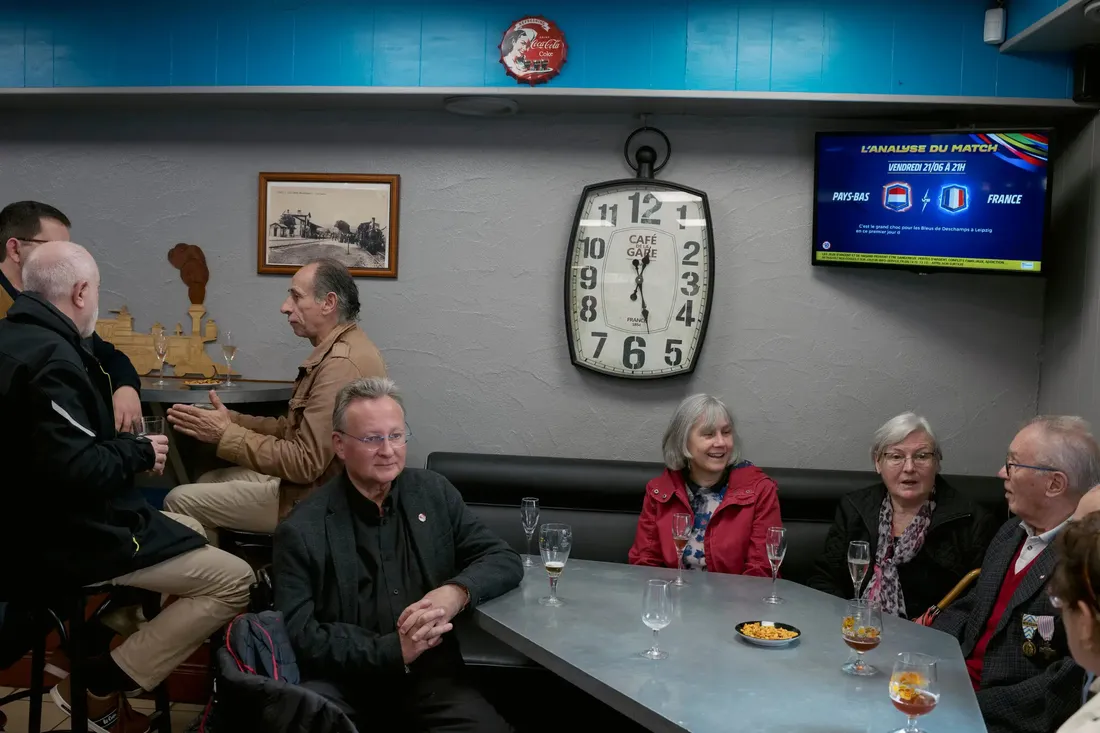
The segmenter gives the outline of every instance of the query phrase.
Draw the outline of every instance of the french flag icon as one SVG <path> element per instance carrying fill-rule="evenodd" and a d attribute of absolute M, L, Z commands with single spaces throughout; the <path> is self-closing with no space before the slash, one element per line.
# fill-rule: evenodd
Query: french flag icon
<path fill-rule="evenodd" d="M 968 204 L 968 193 L 966 188 L 956 185 L 951 185 L 943 188 L 941 194 L 940 207 L 945 210 L 952 213 L 956 213 L 967 208 Z"/>
<path fill-rule="evenodd" d="M 883 203 L 884 207 L 890 210 L 898 212 L 904 212 L 910 209 L 912 205 L 912 192 L 910 187 L 907 183 L 901 182 L 895 182 L 885 185 L 883 191 Z"/>

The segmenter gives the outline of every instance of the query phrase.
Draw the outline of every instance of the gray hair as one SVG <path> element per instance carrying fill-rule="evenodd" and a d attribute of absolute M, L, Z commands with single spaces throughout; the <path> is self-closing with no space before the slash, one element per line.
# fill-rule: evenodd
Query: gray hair
<path fill-rule="evenodd" d="M 1100 482 L 1100 448 L 1088 422 L 1081 417 L 1073 416 L 1046 415 L 1034 418 L 1028 422 L 1028 426 L 1036 425 L 1041 427 L 1048 439 L 1040 451 L 1039 461 L 1064 473 L 1067 477 L 1070 490 L 1075 493 L 1083 493 Z"/>
<path fill-rule="evenodd" d="M 22 272 L 24 290 L 40 294 L 52 303 L 63 302 L 69 298 L 75 285 L 83 281 L 91 282 L 95 280 L 96 264 L 90 253 L 82 246 L 69 242 L 54 242 L 39 245 L 32 250 L 24 264 Z"/>
<path fill-rule="evenodd" d="M 934 433 L 927 419 L 912 412 L 904 412 L 888 420 L 874 433 L 871 451 L 872 462 L 876 462 L 889 447 L 903 441 L 912 433 L 919 430 L 924 432 L 928 435 L 937 459 L 942 461 L 942 453 Z"/>
<path fill-rule="evenodd" d="M 313 284 L 314 298 L 319 301 L 323 301 L 329 292 L 336 295 L 338 303 L 338 314 L 340 323 L 346 323 L 358 320 L 360 309 L 359 291 L 347 268 L 339 261 L 333 258 L 318 258 L 306 263 L 316 265 Z"/>
<path fill-rule="evenodd" d="M 678 406 L 664 434 L 662 448 L 665 465 L 671 470 L 683 470 L 691 457 L 688 451 L 688 439 L 695 424 L 702 419 L 702 430 L 712 430 L 723 420 L 727 420 L 733 432 L 733 446 L 728 464 L 735 464 L 741 460 L 741 445 L 734 426 L 734 417 L 730 409 L 719 399 L 710 395 L 700 393 L 686 397 Z"/>
<path fill-rule="evenodd" d="M 342 432 L 346 425 L 346 413 L 351 404 L 358 400 L 374 400 L 388 397 L 394 400 L 404 412 L 405 408 L 402 398 L 394 381 L 386 377 L 367 377 L 353 380 L 344 386 L 337 395 L 333 413 L 333 430 Z"/>

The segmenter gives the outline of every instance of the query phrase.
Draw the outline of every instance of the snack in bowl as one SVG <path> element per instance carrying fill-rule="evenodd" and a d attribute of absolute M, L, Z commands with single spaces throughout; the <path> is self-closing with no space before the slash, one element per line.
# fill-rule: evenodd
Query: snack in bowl
<path fill-rule="evenodd" d="M 800 636 L 798 632 L 779 627 L 772 625 L 765 625 L 760 622 L 755 622 L 743 625 L 740 629 L 741 633 L 752 638 L 771 641 L 789 640 Z"/>
<path fill-rule="evenodd" d="M 207 387 L 221 384 L 221 380 L 213 378 L 206 378 L 204 379 L 197 379 L 185 380 L 181 383 L 187 387 Z"/>
<path fill-rule="evenodd" d="M 784 647 L 798 642 L 801 637 L 801 631 L 792 625 L 776 621 L 758 620 L 739 622 L 734 628 L 735 632 L 742 642 L 761 647 Z"/>

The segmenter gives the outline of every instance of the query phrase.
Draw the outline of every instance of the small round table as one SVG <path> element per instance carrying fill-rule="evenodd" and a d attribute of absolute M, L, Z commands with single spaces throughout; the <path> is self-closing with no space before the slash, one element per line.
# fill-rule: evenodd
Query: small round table
<path fill-rule="evenodd" d="M 259 402 L 287 402 L 293 394 L 293 382 L 264 382 L 234 381 L 228 389 L 223 384 L 201 389 L 192 389 L 182 385 L 182 380 L 166 380 L 167 384 L 163 386 L 155 386 L 156 379 L 142 378 L 141 398 L 143 402 L 154 404 L 196 404 L 209 402 L 209 388 L 215 389 L 220 400 L 225 404 L 239 404 Z"/>
<path fill-rule="evenodd" d="M 142 377 L 141 402 L 149 404 L 153 416 L 166 419 L 166 407 L 175 404 L 210 404 L 209 388 L 193 389 L 184 386 L 181 379 L 166 379 L 167 384 L 160 386 L 154 384 L 157 380 L 151 377 Z M 211 385 L 224 405 L 241 405 L 249 403 L 287 403 L 293 394 L 294 382 L 259 382 L 234 380 L 228 389 L 223 384 Z M 176 437 L 171 430 L 166 430 L 169 434 L 169 448 L 168 461 L 178 483 L 183 484 L 192 483 L 176 444 Z"/>

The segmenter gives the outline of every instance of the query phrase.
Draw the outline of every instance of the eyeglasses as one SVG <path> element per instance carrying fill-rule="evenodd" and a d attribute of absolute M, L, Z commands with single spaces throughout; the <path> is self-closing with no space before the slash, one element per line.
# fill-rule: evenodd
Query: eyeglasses
<path fill-rule="evenodd" d="M 18 241 L 26 243 L 47 243 L 50 241 L 48 240 L 29 238 L 14 238 Z"/>
<path fill-rule="evenodd" d="M 910 456 L 899 453 L 889 452 L 882 454 L 881 459 L 888 465 L 892 467 L 898 467 L 903 465 L 907 460 L 911 459 L 915 466 L 925 467 L 931 465 L 938 456 L 933 452 L 922 452 L 914 454 Z"/>
<path fill-rule="evenodd" d="M 392 447 L 397 448 L 406 445 L 411 435 L 411 431 L 390 433 L 389 435 L 373 435 L 362 437 L 352 435 L 344 431 L 336 431 L 363 444 L 365 449 L 369 452 L 378 452 L 387 440 Z"/>
<path fill-rule="evenodd" d="M 1006 458 L 1004 465 L 1006 474 L 1007 477 L 1011 477 L 1013 469 L 1029 469 L 1044 472 L 1060 472 L 1061 469 L 1050 467 L 1025 464 L 1012 462 Z"/>

